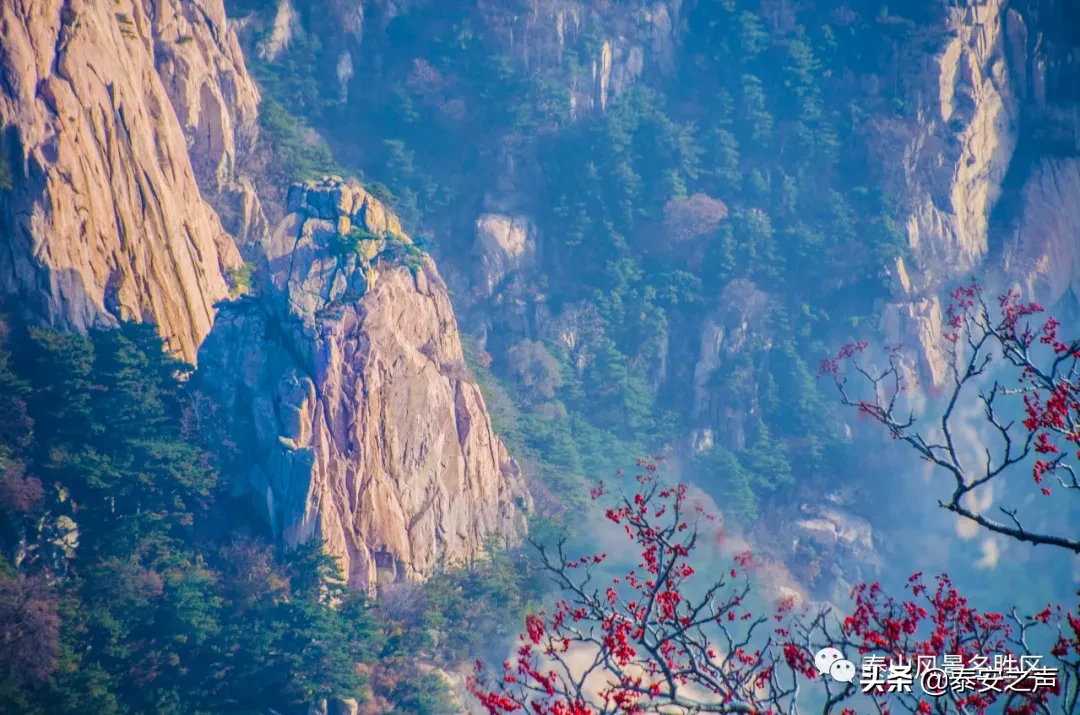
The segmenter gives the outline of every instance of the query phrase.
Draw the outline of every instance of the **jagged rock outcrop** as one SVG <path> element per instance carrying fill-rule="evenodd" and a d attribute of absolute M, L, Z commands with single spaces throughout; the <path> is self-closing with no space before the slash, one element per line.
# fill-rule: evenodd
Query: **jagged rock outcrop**
<path fill-rule="evenodd" d="M 155 67 L 154 18 L 145 3 L 74 0 L 13 0 L 0 4 L 0 124 L 3 128 L 2 155 L 14 171 L 14 189 L 0 193 L 0 226 L 7 249 L 0 253 L 0 284 L 25 319 L 78 330 L 115 324 L 118 318 L 153 321 L 176 353 L 191 361 L 212 324 L 216 302 L 229 295 L 225 272 L 240 263 L 235 247 L 199 191 L 183 133 Z"/>
<path fill-rule="evenodd" d="M 539 336 L 551 314 L 546 303 L 547 298 L 537 278 L 541 260 L 542 241 L 539 229 L 528 215 L 518 212 L 513 202 L 501 202 L 488 195 L 485 202 L 486 211 L 474 220 L 470 259 L 459 266 L 449 265 L 446 275 L 454 294 L 463 297 L 458 303 L 459 317 L 465 330 L 475 339 L 478 348 L 493 354 L 500 354 L 522 339 L 533 339 Z"/>
<path fill-rule="evenodd" d="M 1064 56 L 1078 51 L 1045 40 L 1061 31 L 1054 26 L 1065 3 L 1010 4 L 1002 0 L 975 0 L 945 7 L 947 39 L 925 76 L 918 96 L 919 110 L 913 127 L 889 126 L 885 134 L 906 136 L 902 149 L 888 159 L 901 170 L 895 186 L 908 201 L 907 231 L 911 256 L 893 266 L 893 301 L 883 309 L 883 325 L 888 341 L 916 347 L 920 376 L 934 387 L 946 380 L 946 358 L 941 349 L 942 293 L 973 275 L 996 286 L 1018 283 L 1032 296 L 1050 306 L 1068 294 L 1077 279 L 1076 207 L 1080 201 L 1075 162 L 1080 150 L 1079 98 L 1061 90 L 1062 86 L 1077 86 L 1075 60 Z M 1022 175 L 1018 218 L 1010 216 L 1003 226 L 994 224 L 994 210 L 1005 194 L 1006 175 Z M 1027 157 L 1016 154 L 1020 141 L 1038 144 L 1042 158 L 1026 169 Z"/>
<path fill-rule="evenodd" d="M 598 28 L 603 28 L 595 56 L 583 58 L 587 74 L 583 77 L 570 76 L 566 78 L 571 94 L 572 110 L 576 115 L 605 110 L 611 101 L 636 84 L 649 65 L 666 75 L 674 72 L 680 33 L 679 23 L 682 2 L 678 0 L 656 2 L 600 3 L 587 0 L 531 0 L 516 23 L 503 26 L 504 43 L 527 69 L 559 66 L 567 49 L 572 47 L 583 33 Z"/>
<path fill-rule="evenodd" d="M 421 577 L 440 564 L 459 562 L 481 555 L 487 538 L 514 541 L 522 535 L 529 499 L 518 467 L 494 433 L 478 386 L 469 379 L 449 297 L 432 261 L 412 246 L 392 214 L 357 184 L 331 180 L 294 188 L 289 195 L 290 213 L 266 243 L 260 299 L 243 300 L 223 309 L 200 355 L 202 383 L 227 409 L 232 431 L 253 463 L 249 474 L 233 486 L 237 494 L 249 493 L 276 535 L 290 545 L 319 533 L 330 553 L 340 557 L 351 585 L 368 588 L 381 578 Z"/>
<path fill-rule="evenodd" d="M 889 341 L 915 347 L 924 380 L 939 386 L 947 371 L 940 345 L 940 308 L 936 296 L 951 282 L 969 277 L 982 263 L 989 250 L 989 220 L 1016 149 L 1020 110 L 1008 64 L 1005 4 L 997 0 L 946 7 L 947 41 L 925 73 L 914 125 L 898 130 L 910 132 L 899 157 L 889 157 L 901 170 L 893 179 L 910 206 L 906 224 L 910 255 L 909 260 L 898 259 L 893 269 L 893 304 L 884 307 L 884 326 Z"/>
<path fill-rule="evenodd" d="M 236 493 L 250 493 L 279 538 L 292 545 L 318 532 L 342 560 L 352 585 L 370 587 L 378 576 L 420 576 L 443 564 L 477 557 L 489 538 L 511 541 L 520 538 L 529 501 L 519 469 L 493 432 L 479 388 L 468 378 L 451 304 L 432 261 L 412 245 L 395 217 L 358 185 L 335 181 L 297 187 L 289 195 L 288 216 L 275 232 L 267 231 L 258 196 L 239 166 L 257 139 L 257 94 L 219 0 L 96 3 L 88 0 L 16 1 L 0 4 L 0 120 L 3 124 L 2 156 L 14 170 L 13 190 L 0 192 L 0 221 L 5 249 L 0 255 L 0 283 L 27 319 L 78 330 L 128 319 L 154 322 L 175 352 L 190 361 L 207 360 L 199 373 L 203 388 L 225 402 L 233 437 L 251 459 L 251 470 L 232 483 Z M 234 241 L 204 196 L 221 209 L 258 271 L 256 295 L 216 308 L 230 293 L 226 272 L 242 264 Z"/>
<path fill-rule="evenodd" d="M 276 9 L 271 26 L 263 40 L 258 44 L 257 53 L 260 59 L 271 62 L 277 60 L 283 52 L 287 51 L 295 38 L 301 37 L 305 34 L 299 14 L 290 0 L 279 0 Z"/>
<path fill-rule="evenodd" d="M 970 272 L 987 253 L 990 211 L 1001 194 L 1001 187 L 1016 147 L 1020 109 L 1008 64 L 1005 3 L 993 0 L 948 8 L 948 26 L 956 32 L 938 57 L 936 99 L 925 109 L 916 138 L 904 154 L 910 200 L 914 207 L 907 224 L 909 241 L 915 264 L 923 270 L 909 271 L 916 293 L 936 284 L 945 272 L 950 277 Z"/>
<path fill-rule="evenodd" d="M 1006 275 L 1020 282 L 1025 294 L 1050 307 L 1071 291 L 1074 296 L 1080 296 L 1080 157 L 1050 157 L 1042 159 L 1029 176 L 1022 191 L 1023 210 L 1005 251 L 1003 266 Z"/>
<path fill-rule="evenodd" d="M 154 7 L 152 22 L 155 64 L 186 136 L 196 172 L 204 189 L 219 190 L 236 178 L 236 166 L 241 156 L 253 148 L 258 135 L 258 108 L 260 97 L 258 90 L 248 74 L 236 35 L 228 27 L 222 0 L 159 0 Z"/>
<path fill-rule="evenodd" d="M 716 306 L 708 315 L 702 328 L 699 355 L 694 369 L 692 418 L 694 426 L 690 442 L 695 451 L 705 451 L 718 443 L 733 449 L 743 449 L 746 439 L 746 419 L 757 410 L 756 379 L 744 381 L 751 385 L 752 395 L 732 394 L 712 387 L 717 370 L 730 369 L 741 356 L 748 356 L 769 345 L 769 338 L 760 331 L 761 321 L 768 304 L 768 296 L 746 279 L 737 279 L 730 282 L 723 290 Z"/>
<path fill-rule="evenodd" d="M 538 244 L 538 230 L 531 220 L 524 216 L 510 216 L 499 214 L 485 213 L 478 218 L 475 225 L 476 232 L 473 252 L 478 256 L 475 283 L 482 296 L 486 298 L 491 298 L 508 277 L 524 269 L 536 267 Z"/>
<path fill-rule="evenodd" d="M 348 85 L 352 77 L 356 53 L 369 29 L 369 14 L 373 14 L 379 27 L 384 30 L 389 20 L 413 4 L 408 0 L 306 0 L 302 3 L 291 0 L 279 0 L 259 8 L 245 7 L 245 15 L 234 23 L 253 55 L 266 62 L 276 62 L 282 59 L 297 39 L 313 35 L 319 38 L 323 50 L 319 57 L 326 77 L 336 79 L 340 99 L 348 99 Z M 298 10 L 310 10 L 302 15 Z M 418 0 L 419 5 L 426 0 Z"/>
<path fill-rule="evenodd" d="M 268 229 L 266 218 L 252 180 L 241 174 L 240 167 L 256 146 L 259 132 L 258 113 L 260 93 L 248 73 L 236 33 L 228 25 L 222 0 L 160 0 L 154 4 L 152 22 L 154 61 L 185 135 L 196 178 L 204 196 L 216 209 L 226 229 L 242 244 L 258 240 Z"/>
<path fill-rule="evenodd" d="M 609 103 L 638 82 L 648 66 L 668 75 L 675 71 L 683 0 L 642 1 L 613 3 L 590 0 L 529 0 L 518 12 L 494 2 L 480 7 L 481 19 L 506 52 L 526 73 L 558 68 L 569 91 L 575 117 L 606 109 Z M 391 20 L 429 4 L 433 0 L 320 0 L 320 11 L 312 21 L 318 26 L 304 27 L 298 20 L 290 0 L 280 0 L 273 12 L 254 13 L 244 22 L 261 57 L 272 61 L 280 57 L 294 35 L 315 31 L 326 42 L 325 73 L 337 77 L 344 97 L 364 40 L 384 31 Z M 564 55 L 585 33 L 602 27 L 601 35 L 590 56 L 581 58 L 586 71 L 583 77 L 562 72 Z"/>
<path fill-rule="evenodd" d="M 885 344 L 892 346 L 904 346 L 915 376 L 921 376 L 928 386 L 937 387 L 944 384 L 948 377 L 948 356 L 945 351 L 946 344 L 943 340 L 944 312 L 941 298 L 932 293 L 929 297 L 898 303 L 889 303 L 882 306 L 880 325 Z M 903 272 L 903 263 L 898 263 L 902 280 L 907 279 Z"/>
<path fill-rule="evenodd" d="M 877 577 L 884 565 L 877 551 L 873 527 L 867 520 L 852 513 L 836 503 L 835 495 L 827 495 L 825 502 L 801 504 L 799 518 L 795 519 L 792 528 L 795 550 L 805 558 L 814 554 L 817 568 L 827 577 L 818 587 L 827 585 L 825 596 L 832 603 L 846 603 L 850 597 L 852 585 Z"/>

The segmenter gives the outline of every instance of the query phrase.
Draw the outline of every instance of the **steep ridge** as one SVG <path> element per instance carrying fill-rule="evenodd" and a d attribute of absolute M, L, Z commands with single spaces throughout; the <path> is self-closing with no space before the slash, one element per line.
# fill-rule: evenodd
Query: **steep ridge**
<path fill-rule="evenodd" d="M 680 31 L 682 0 L 614 3 L 591 0 L 529 0 L 519 3 L 481 3 L 483 20 L 510 58 L 533 71 L 558 66 L 575 40 L 596 27 L 604 28 L 593 57 L 587 58 L 586 74 L 566 78 L 575 117 L 605 110 L 611 101 L 640 81 L 647 70 L 655 69 L 667 76 L 673 73 Z M 264 37 L 258 44 L 259 56 L 272 62 L 279 57 L 294 37 L 306 32 L 315 32 L 327 45 L 326 76 L 337 78 L 342 96 L 346 96 L 362 44 L 381 41 L 389 23 L 396 18 L 439 5 L 431 0 L 315 0 L 309 4 L 292 0 L 278 0 L 273 12 L 256 12 L 249 15 L 250 27 Z M 310 26 L 305 29 L 296 9 L 307 5 L 316 9 L 308 15 Z"/>
<path fill-rule="evenodd" d="M 919 86 L 917 121 L 908 127 L 886 126 L 880 144 L 887 148 L 885 163 L 897 168 L 886 172 L 895 190 L 907 197 L 907 233 L 911 257 L 893 266 L 893 301 L 883 308 L 883 325 L 889 341 L 918 347 L 921 372 L 928 383 L 941 386 L 946 378 L 945 356 L 941 353 L 942 292 L 974 275 L 996 288 L 1017 284 L 1031 297 L 1051 307 L 1065 297 L 1080 278 L 1076 236 L 1080 227 L 1075 207 L 1080 198 L 1076 155 L 1080 153 L 1080 124 L 1075 105 L 1047 93 L 1048 75 L 1066 73 L 1075 87 L 1075 63 L 1051 56 L 1045 38 L 1055 32 L 1053 11 L 1039 16 L 1022 3 L 982 0 L 950 5 L 944 10 L 949 39 L 940 52 L 930 58 Z M 1046 132 L 1049 125 L 1058 141 L 1054 152 L 1043 148 L 1030 171 L 1022 166 L 1032 159 L 1020 150 L 1021 144 Z M 994 211 L 1004 199 L 1015 205 L 1017 217 L 1006 226 L 994 225 Z M 1020 187 L 1005 188 L 1007 177 L 1027 174 Z M 1043 3 L 1062 10 L 1066 3 Z"/>
<path fill-rule="evenodd" d="M 933 0 L 900 10 L 840 2 L 800 13 L 807 3 L 762 3 L 760 15 L 775 48 L 795 35 L 794 23 L 856 27 L 854 5 L 868 26 L 893 27 L 914 23 L 887 72 L 855 67 L 847 81 L 867 95 L 879 95 L 888 82 L 889 107 L 853 93 L 852 100 L 867 121 L 852 121 L 851 152 L 862 162 L 861 144 L 867 144 L 866 183 L 889 198 L 888 214 L 908 255 L 888 266 L 893 289 L 870 304 L 865 285 L 844 287 L 845 271 L 820 287 L 840 304 L 858 292 L 859 313 L 849 326 L 840 307 L 815 327 L 838 343 L 857 335 L 877 343 L 904 344 L 918 363 L 923 385 L 939 387 L 949 378 L 942 348 L 943 297 L 954 284 L 975 277 L 995 290 L 1016 282 L 1049 307 L 1075 293 L 1080 199 L 1076 113 L 1048 88 L 1075 82 L 1076 64 L 1048 50 L 1048 36 L 1068 21 L 1047 8 L 1068 6 L 1059 0 Z M 522 339 L 562 342 L 583 377 L 589 353 L 572 354 L 583 321 L 558 294 L 563 237 L 548 212 L 560 189 L 590 187 L 556 172 L 544 176 L 540 161 L 516 140 L 499 144 L 496 131 L 478 140 L 488 151 L 478 153 L 475 186 L 445 176 L 460 193 L 451 216 L 430 221 L 448 260 L 440 264 L 457 297 L 461 322 L 496 360 Z M 465 3 L 472 29 L 519 74 L 568 98 L 570 110 L 557 131 L 570 132 L 607 112 L 617 122 L 615 97 L 642 84 L 671 99 L 680 97 L 679 84 L 694 85 L 700 56 L 716 49 L 690 27 L 696 8 L 736 3 L 625 2 L 529 0 L 519 3 Z M 632 360 L 650 360 L 647 377 L 656 393 L 685 395 L 686 436 L 695 455 L 719 448 L 744 453 L 769 378 L 768 354 L 790 336 L 767 333 L 770 282 L 748 283 L 737 278 L 720 282 L 714 304 L 658 337 L 656 352 L 643 359 L 629 339 L 625 348 Z M 274 62 L 294 32 L 333 38 L 333 52 L 299 55 L 321 63 L 320 77 L 336 75 L 341 93 L 390 94 L 381 77 L 401 78 L 419 114 L 440 123 L 449 97 L 477 107 L 475 97 L 445 88 L 470 82 L 467 55 L 444 54 L 410 38 L 440 35 L 429 29 L 457 27 L 424 1 L 342 0 L 322 3 L 329 11 L 299 20 L 289 0 L 280 1 L 277 11 L 249 21 L 253 44 L 274 25 L 266 61 Z M 807 553 L 835 553 L 843 532 L 861 545 L 848 555 L 812 559 L 841 583 L 862 577 L 842 567 L 855 564 L 871 539 L 841 524 L 861 508 L 854 497 L 836 502 L 831 491 L 798 496 L 804 513 L 781 516 L 797 526 L 800 542 L 815 544 Z M 751 360 L 745 395 L 712 378 Z M 754 144 L 743 129 L 734 174 L 746 186 Z M 651 226 L 647 241 L 658 246 L 675 238 L 666 226 Z M 878 297 L 883 259 L 863 277 Z M 1040 131 L 1052 134 L 1056 148 L 1024 146 Z M 770 106 L 779 106 L 784 89 L 765 82 Z M 1006 202 L 1018 217 L 1013 226 L 1002 226 L 998 219 Z M 443 168 L 432 162 L 419 170 L 441 180 Z M 425 141 L 408 138 L 419 165 Z M 870 31 L 887 45 L 902 34 Z M 749 206 L 768 205 L 773 199 L 743 196 Z M 560 71 L 560 61 L 573 53 L 573 70 Z M 589 217 L 603 212 L 590 196 Z M 385 137 L 403 140 L 407 131 L 396 129 Z M 370 172 L 389 182 L 396 171 Z M 426 115 L 420 109 L 427 101 L 436 109 Z M 715 197 L 729 202 L 729 193 L 713 191 Z M 377 125 L 364 135 L 383 137 Z M 747 102 L 735 89 L 735 105 Z"/>
<path fill-rule="evenodd" d="M 340 558 L 351 586 L 369 588 L 381 580 L 424 576 L 441 564 L 462 562 L 482 554 L 488 539 L 515 542 L 524 532 L 529 498 L 518 466 L 495 435 L 479 388 L 469 380 L 456 322 L 447 291 L 431 259 L 421 253 L 402 232 L 396 218 L 358 184 L 330 180 L 293 187 L 289 200 L 289 214 L 263 246 L 258 285 L 261 296 L 225 306 L 199 356 L 204 387 L 226 408 L 228 428 L 253 466 L 232 485 L 237 495 L 250 494 L 258 511 L 284 543 L 294 544 L 320 533 L 330 553 Z"/>
<path fill-rule="evenodd" d="M 915 111 L 870 122 L 867 143 L 880 155 L 871 163 L 887 193 L 899 199 L 899 220 L 907 239 L 908 256 L 887 267 L 892 277 L 891 294 L 876 307 L 885 341 L 912 347 L 925 383 L 940 385 L 945 378 L 945 357 L 940 350 L 943 296 L 949 287 L 974 275 L 996 286 L 1015 282 L 1050 306 L 1075 291 L 1073 205 L 1078 201 L 1069 194 L 1080 135 L 1076 98 L 1055 97 L 1055 88 L 1077 86 L 1075 40 L 1051 41 L 1073 22 L 1068 3 L 1052 0 L 969 0 L 946 2 L 923 3 L 930 17 L 918 42 L 927 41 L 917 61 L 897 70 L 907 76 L 905 104 Z M 614 98 L 641 82 L 669 89 L 696 69 L 691 65 L 679 66 L 680 47 L 690 32 L 686 19 L 695 4 L 676 2 L 611 3 L 586 0 L 527 0 L 511 13 L 497 3 L 480 4 L 478 18 L 507 57 L 528 76 L 557 82 L 571 99 L 572 116 L 577 120 L 606 111 Z M 426 0 L 335 0 L 305 22 L 335 48 L 324 57 L 326 77 L 337 72 L 342 94 L 346 94 L 362 47 L 376 66 L 393 46 L 384 36 L 389 22 L 431 9 Z M 499 180 L 484 188 L 485 206 L 476 220 L 488 224 L 493 211 L 505 222 L 525 223 L 537 218 L 529 199 L 539 190 L 530 159 L 499 155 Z M 281 0 L 273 10 L 246 16 L 250 33 L 266 35 L 267 61 L 281 55 L 291 35 L 306 31 L 290 0 Z M 459 272 L 469 284 L 457 293 L 491 295 L 491 277 L 468 267 L 446 265 L 443 272 L 456 287 Z M 590 38 L 588 54 L 579 55 L 580 73 L 547 73 L 583 35 Z M 1049 134 L 1060 151 L 1039 150 L 1030 170 L 1021 166 L 1032 160 L 1022 144 L 1038 134 Z M 1014 203 L 1023 217 L 1007 226 L 995 225 L 994 213 L 1004 199 Z M 516 281 L 513 272 L 497 272 L 514 290 L 515 305 L 529 302 L 529 280 Z M 777 31 L 794 17 L 790 8 L 772 7 Z M 506 313 L 483 302 L 474 313 Z M 528 322 L 516 315 L 503 322 L 516 327 Z M 1019 177 L 1017 188 L 1006 188 L 1006 179 Z M 478 243 L 479 254 L 486 257 L 490 246 Z M 526 328 L 516 331 L 525 337 L 537 331 Z"/>
<path fill-rule="evenodd" d="M 239 265 L 239 254 L 215 213 L 201 197 L 184 135 L 155 66 L 155 21 L 162 19 L 163 7 L 122 0 L 116 3 L 49 0 L 16 0 L 0 5 L 0 123 L 4 127 L 2 153 L 14 176 L 13 190 L 0 193 L 0 221 L 7 249 L 0 253 L 0 281 L 25 319 L 77 330 L 116 324 L 118 318 L 154 322 L 176 353 L 191 361 L 213 322 L 215 303 L 228 295 L 227 270 Z"/>
<path fill-rule="evenodd" d="M 253 183 L 241 170 L 256 151 L 259 134 L 258 110 L 261 94 L 248 73 L 236 34 L 228 25 L 222 0 L 161 0 L 153 5 L 154 62 L 184 133 L 196 178 L 204 197 L 214 207 L 227 231 L 242 244 L 256 240 L 267 230 L 266 219 Z"/>
<path fill-rule="evenodd" d="M 412 246 L 395 217 L 359 186 L 336 181 L 293 188 L 284 222 L 271 234 L 252 182 L 241 169 L 257 145 L 259 95 L 219 0 L 162 0 L 109 3 L 17 0 L 0 6 L 0 123 L 4 128 L 0 155 L 13 170 L 13 190 L 0 192 L 0 279 L 11 304 L 28 321 L 80 331 L 130 320 L 153 322 L 174 352 L 191 362 L 207 361 L 199 376 L 227 408 L 232 437 L 249 451 L 251 471 L 231 480 L 237 494 L 252 493 L 274 535 L 291 545 L 320 533 L 357 587 L 371 587 L 378 577 L 423 576 L 440 564 L 480 557 L 489 538 L 513 541 L 523 535 L 529 499 L 519 469 L 493 431 L 480 391 L 469 379 L 448 293 L 432 261 Z M 238 244 L 256 269 L 256 296 L 222 302 L 247 289 Z M 361 252 L 341 242 L 351 236 L 366 236 Z"/>

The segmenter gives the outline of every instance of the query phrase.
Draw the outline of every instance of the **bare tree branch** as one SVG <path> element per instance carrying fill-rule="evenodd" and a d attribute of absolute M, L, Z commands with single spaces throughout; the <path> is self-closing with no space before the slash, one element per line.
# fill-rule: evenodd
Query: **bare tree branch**
<path fill-rule="evenodd" d="M 954 484 L 950 497 L 938 505 L 992 532 L 1035 545 L 1048 545 L 1080 553 L 1080 540 L 1075 533 L 1045 533 L 1024 527 L 1017 509 L 1000 508 L 1009 520 L 996 520 L 972 506 L 971 493 L 1005 474 L 1017 465 L 1030 460 L 1033 478 L 1040 486 L 1051 476 L 1066 493 L 1080 493 L 1075 467 L 1066 461 L 1080 454 L 1080 341 L 1065 343 L 1057 338 L 1058 322 L 1050 316 L 1036 329 L 1027 319 L 1042 312 L 1041 305 L 1020 302 L 1018 293 L 1010 292 L 1000 298 L 997 316 L 993 315 L 979 287 L 975 284 L 957 289 L 947 313 L 951 331 L 944 336 L 952 385 L 938 427 L 943 443 L 932 442 L 916 429 L 914 415 L 897 415 L 903 393 L 907 392 L 906 370 L 899 348 L 889 349 L 883 370 L 864 364 L 865 342 L 847 344 L 835 358 L 823 361 L 821 373 L 832 375 L 840 395 L 841 403 L 867 415 L 885 427 L 892 437 L 909 445 L 922 458 L 951 476 Z M 981 466 L 965 464 L 957 447 L 955 424 L 957 409 L 987 373 L 996 355 L 1011 369 L 1018 387 L 1007 388 L 998 380 L 987 390 L 978 390 L 976 397 L 982 403 L 985 421 L 999 442 L 996 455 L 988 446 Z M 1027 418 L 1020 425 L 999 419 L 999 402 L 1019 398 Z M 852 396 L 848 374 L 859 378 L 870 397 L 859 399 Z M 1041 495 L 1050 496 L 1051 488 L 1041 486 Z"/>

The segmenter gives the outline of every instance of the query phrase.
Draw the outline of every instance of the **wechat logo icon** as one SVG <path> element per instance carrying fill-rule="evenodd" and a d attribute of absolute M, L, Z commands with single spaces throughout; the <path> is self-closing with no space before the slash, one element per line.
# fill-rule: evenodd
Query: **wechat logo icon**
<path fill-rule="evenodd" d="M 842 653 L 836 648 L 828 647 L 817 652 L 814 659 L 815 665 L 822 676 L 828 675 L 838 682 L 848 683 L 855 679 L 855 665 L 850 661 L 845 659 Z"/>

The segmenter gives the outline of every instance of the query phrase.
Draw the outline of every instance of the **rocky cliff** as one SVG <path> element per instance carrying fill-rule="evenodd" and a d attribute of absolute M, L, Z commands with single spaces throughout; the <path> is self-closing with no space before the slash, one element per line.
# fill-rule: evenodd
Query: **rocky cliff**
<path fill-rule="evenodd" d="M 250 459 L 250 470 L 231 479 L 236 494 L 250 494 L 275 535 L 291 545 L 319 533 L 344 564 L 351 584 L 367 588 L 383 573 L 392 578 L 427 574 L 438 565 L 480 556 L 488 539 L 515 540 L 522 534 L 529 501 L 519 469 L 494 434 L 479 389 L 468 377 L 451 303 L 433 262 L 404 235 L 396 218 L 359 186 L 336 181 L 294 188 L 277 231 L 270 231 L 253 184 L 242 170 L 258 139 L 258 95 L 220 0 L 14 2 L 0 4 L 0 149 L 13 174 L 12 190 L 0 192 L 0 282 L 23 319 L 78 331 L 131 319 L 154 322 L 173 350 L 189 361 L 205 361 L 199 374 L 205 388 L 224 403 L 230 434 Z M 254 286 L 242 271 L 238 244 L 255 269 Z M 239 291 L 256 295 L 221 303 Z"/>
<path fill-rule="evenodd" d="M 423 576 L 440 564 L 465 561 L 481 554 L 487 540 L 514 541 L 521 536 L 529 500 L 518 466 L 494 434 L 479 388 L 469 378 L 451 304 L 434 264 L 402 233 L 395 217 L 358 185 L 330 180 L 296 187 L 290 192 L 288 216 L 264 244 L 258 297 L 225 307 L 199 356 L 205 388 L 226 406 L 229 426 L 253 466 L 233 484 L 236 494 L 250 494 L 259 512 L 285 543 L 297 543 L 318 532 L 342 563 L 352 586 L 369 587 L 381 579 Z"/>
<path fill-rule="evenodd" d="M 226 270 L 239 265 L 239 255 L 218 218 L 200 194 L 185 135 L 158 71 L 158 61 L 168 64 L 171 48 L 206 41 L 183 21 L 175 3 L 12 0 L 0 5 L 0 123 L 3 127 L 2 156 L 14 173 L 13 190 L 0 193 L 0 229 L 8 248 L 0 254 L 0 281 L 24 318 L 78 330 L 115 324 L 119 318 L 154 322 L 176 352 L 191 361 L 213 322 L 216 302 L 228 295 Z M 203 95 L 213 93 L 214 79 L 200 74 L 205 68 L 191 68 L 185 81 Z M 175 44 L 159 41 L 158 30 L 172 27 Z M 223 21 L 216 29 L 215 41 L 227 39 Z"/>
<path fill-rule="evenodd" d="M 576 116 L 604 110 L 610 101 L 639 81 L 648 68 L 670 75 L 676 68 L 676 51 L 679 43 L 682 0 L 611 2 L 599 0 L 527 0 L 519 3 L 480 3 L 481 20 L 509 58 L 531 73 L 555 68 L 570 97 Z M 430 0 L 316 0 L 307 28 L 301 20 L 295 0 L 278 0 L 273 11 L 248 14 L 247 22 L 260 36 L 257 50 L 263 59 L 275 61 L 295 37 L 315 31 L 327 44 L 325 74 L 337 77 L 343 97 L 348 95 L 348 85 L 364 42 L 379 41 L 390 21 L 405 14 L 420 12 L 436 4 Z M 591 56 L 582 58 L 584 72 L 576 76 L 561 71 L 565 53 L 587 32 L 596 41 Z"/>
<path fill-rule="evenodd" d="M 1067 3 L 1009 3 L 1002 0 L 983 0 L 951 4 L 943 9 L 947 40 L 939 52 L 928 58 L 911 100 L 918 108 L 912 123 L 879 127 L 887 164 L 896 168 L 886 171 L 887 180 L 906 198 L 909 259 L 893 266 L 893 302 L 883 308 L 883 323 L 889 342 L 918 346 L 923 377 L 938 386 L 945 380 L 945 359 L 940 350 L 943 307 L 940 298 L 946 287 L 975 275 L 994 285 L 1017 284 L 1029 295 L 1051 307 L 1065 297 L 1077 281 L 1077 178 L 1080 137 L 1077 96 L 1061 88 L 1077 85 L 1075 64 L 1079 51 L 1067 41 L 1054 42 Z M 995 221 L 995 210 L 1007 200 L 1013 209 L 1007 222 Z M 1055 142 L 1038 140 L 1049 133 Z"/>
<path fill-rule="evenodd" d="M 241 170 L 255 152 L 259 133 L 258 111 L 260 94 L 246 67 L 236 34 L 228 25 L 222 0 L 170 0 L 154 3 L 152 15 L 155 65 L 182 128 L 195 175 L 204 196 L 218 213 L 226 230 L 242 244 L 257 240 L 267 231 L 267 222 L 253 183 Z"/>

